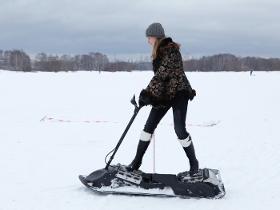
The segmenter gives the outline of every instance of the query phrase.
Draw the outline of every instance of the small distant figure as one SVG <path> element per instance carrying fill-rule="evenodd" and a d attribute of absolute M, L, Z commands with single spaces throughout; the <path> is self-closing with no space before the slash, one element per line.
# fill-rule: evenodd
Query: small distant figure
<path fill-rule="evenodd" d="M 253 70 L 250 70 L 250 76 L 254 75 L 253 74 Z"/>

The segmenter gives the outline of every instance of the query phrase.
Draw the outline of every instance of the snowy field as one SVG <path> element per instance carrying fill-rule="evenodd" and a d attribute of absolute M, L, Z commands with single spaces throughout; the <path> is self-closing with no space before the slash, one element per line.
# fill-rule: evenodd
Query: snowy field
<path fill-rule="evenodd" d="M 198 95 L 189 106 L 187 121 L 187 129 L 192 135 L 201 167 L 207 167 L 220 169 L 227 193 L 223 199 L 217 200 L 168 198 L 132 197 L 116 195 L 101 196 L 93 193 L 85 188 L 78 180 L 78 174 L 87 174 L 104 166 L 104 156 L 114 147 L 133 113 L 133 107 L 130 103 L 131 97 L 147 85 L 153 72 L 115 73 L 81 72 L 77 73 L 21 73 L 0 71 L 0 184 L 0 210 L 48 210 L 57 209 L 78 210 L 109 209 L 130 210 L 143 209 L 232 210 L 250 210 L 277 209 L 279 204 L 280 186 L 280 137 L 279 133 L 280 115 L 280 72 L 258 72 L 250 78 L 249 73 L 186 73 Z M 174 132 L 171 109 L 163 119 L 155 132 L 156 154 L 156 173 L 177 173 L 188 169 L 188 162 Z M 139 113 L 115 158 L 114 163 L 128 164 L 134 156 L 139 136 L 151 107 L 144 107 Z M 141 169 L 147 172 L 153 172 L 153 149 L 152 144 L 146 155 Z M 213 122 L 218 125 L 209 126 Z"/>

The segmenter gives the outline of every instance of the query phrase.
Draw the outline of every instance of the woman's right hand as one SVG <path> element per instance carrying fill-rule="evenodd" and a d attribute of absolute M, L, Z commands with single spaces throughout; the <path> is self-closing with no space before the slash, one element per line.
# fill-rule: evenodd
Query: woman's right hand
<path fill-rule="evenodd" d="M 191 93 L 189 97 L 190 100 L 194 100 L 192 99 L 196 96 L 196 92 L 195 89 L 192 89 Z"/>

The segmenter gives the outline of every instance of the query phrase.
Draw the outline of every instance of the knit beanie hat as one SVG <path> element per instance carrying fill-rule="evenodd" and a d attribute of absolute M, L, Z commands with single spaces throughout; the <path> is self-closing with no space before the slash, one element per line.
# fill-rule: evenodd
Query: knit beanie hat
<path fill-rule="evenodd" d="M 154 37 L 161 38 L 165 37 L 165 34 L 164 29 L 160 23 L 152 23 L 151 26 L 150 24 L 146 30 L 146 36 L 150 36 Z"/>

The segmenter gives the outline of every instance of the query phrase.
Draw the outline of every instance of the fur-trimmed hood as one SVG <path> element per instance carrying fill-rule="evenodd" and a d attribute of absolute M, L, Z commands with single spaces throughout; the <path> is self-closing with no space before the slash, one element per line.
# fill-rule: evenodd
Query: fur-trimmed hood
<path fill-rule="evenodd" d="M 157 54 L 159 55 L 163 53 L 163 51 L 167 49 L 168 48 L 173 48 L 179 50 L 179 48 L 180 48 L 178 44 L 173 41 L 171 37 L 168 37 L 164 38 L 160 41 L 159 46 L 157 50 Z"/>

